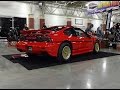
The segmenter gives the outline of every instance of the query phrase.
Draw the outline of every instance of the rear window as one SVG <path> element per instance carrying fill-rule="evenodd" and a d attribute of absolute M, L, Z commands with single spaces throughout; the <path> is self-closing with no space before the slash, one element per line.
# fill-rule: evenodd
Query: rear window
<path fill-rule="evenodd" d="M 47 30 L 56 31 L 60 30 L 64 28 L 64 26 L 54 26 L 56 27 L 52 27 L 43 29 L 43 30 Z"/>

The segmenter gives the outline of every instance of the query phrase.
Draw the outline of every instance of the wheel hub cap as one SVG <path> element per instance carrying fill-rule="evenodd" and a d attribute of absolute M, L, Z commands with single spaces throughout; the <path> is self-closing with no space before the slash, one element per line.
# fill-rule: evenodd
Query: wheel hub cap
<path fill-rule="evenodd" d="M 62 55 L 65 60 L 69 59 L 69 58 L 71 54 L 71 50 L 69 46 L 65 46 L 62 51 Z"/>
<path fill-rule="evenodd" d="M 95 45 L 95 49 L 98 53 L 99 49 L 99 44 L 97 42 Z"/>

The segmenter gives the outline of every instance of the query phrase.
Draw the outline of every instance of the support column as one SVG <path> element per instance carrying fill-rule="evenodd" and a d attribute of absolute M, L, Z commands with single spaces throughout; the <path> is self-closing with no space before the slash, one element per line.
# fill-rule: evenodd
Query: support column
<path fill-rule="evenodd" d="M 102 27 L 103 25 L 102 29 L 104 32 L 105 34 L 106 30 L 106 15 L 102 15 L 102 20 L 103 18 L 102 23 Z"/>
<path fill-rule="evenodd" d="M 71 26 L 71 18 L 67 18 L 67 26 Z"/>
<path fill-rule="evenodd" d="M 42 16 L 40 16 L 40 29 L 42 29 L 43 25 L 45 22 L 45 20 L 44 15 Z M 45 23 L 45 25 L 46 25 L 46 24 Z"/>
<path fill-rule="evenodd" d="M 103 21 L 102 22 L 102 30 L 104 33 L 104 35 L 105 39 L 108 35 L 108 33 L 106 31 L 106 18 L 107 20 L 106 16 L 107 17 L 104 13 L 102 16 Z M 101 43 L 101 48 L 107 48 L 108 46 L 108 40 L 102 40 Z"/>
<path fill-rule="evenodd" d="M 29 29 L 34 29 L 34 18 L 33 14 L 29 14 L 28 16 L 29 24 Z"/>

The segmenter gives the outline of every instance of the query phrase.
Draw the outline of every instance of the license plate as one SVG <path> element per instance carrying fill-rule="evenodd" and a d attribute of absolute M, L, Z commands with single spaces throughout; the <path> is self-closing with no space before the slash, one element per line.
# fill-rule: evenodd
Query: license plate
<path fill-rule="evenodd" d="M 32 51 L 32 47 L 28 47 L 28 51 Z"/>

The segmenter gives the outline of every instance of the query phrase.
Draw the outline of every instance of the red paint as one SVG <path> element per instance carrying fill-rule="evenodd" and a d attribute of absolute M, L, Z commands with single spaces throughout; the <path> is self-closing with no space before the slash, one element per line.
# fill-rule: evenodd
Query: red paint
<path fill-rule="evenodd" d="M 44 42 L 46 41 L 40 42 L 34 40 L 34 41 L 23 40 L 25 41 L 20 41 L 16 44 L 16 48 L 19 50 L 23 50 L 21 51 L 26 52 L 28 51 L 27 47 L 31 46 L 33 50 L 32 51 L 31 53 L 36 54 L 42 54 L 42 52 L 46 52 L 47 53 L 51 56 L 57 57 L 58 50 L 62 42 L 63 43 L 64 41 L 68 41 L 71 42 L 72 46 L 72 55 L 82 54 L 83 53 L 92 52 L 94 48 L 94 45 L 97 39 L 95 36 L 91 36 L 91 38 L 90 38 L 86 36 L 85 37 L 71 36 L 66 35 L 63 33 L 66 29 L 70 28 L 74 28 L 71 26 L 64 26 L 64 28 L 62 28 L 62 29 L 58 31 L 44 30 L 36 30 L 24 31 L 21 33 L 25 35 L 24 36 L 28 35 L 29 36 L 42 36 L 46 37 L 44 36 L 51 38 L 51 41 L 49 42 Z M 33 32 L 37 32 L 34 34 L 29 34 Z"/>
<path fill-rule="evenodd" d="M 29 27 L 30 29 L 34 29 L 34 18 L 29 18 Z"/>
<path fill-rule="evenodd" d="M 42 29 L 44 22 L 45 24 L 45 19 L 40 19 L 40 29 Z"/>
<path fill-rule="evenodd" d="M 71 21 L 67 21 L 67 25 L 70 26 L 71 26 Z"/>
<path fill-rule="evenodd" d="M 106 47 L 105 41 L 101 41 L 100 45 L 102 49 L 103 48 L 107 48 Z"/>
<path fill-rule="evenodd" d="M 111 6 L 119 6 L 119 1 L 111 1 Z"/>
<path fill-rule="evenodd" d="M 117 44 L 116 49 L 119 50 L 120 50 L 120 45 Z"/>
<path fill-rule="evenodd" d="M 103 1 L 99 3 L 98 6 L 99 10 L 101 8 L 111 7 L 118 6 L 120 5 L 119 1 Z"/>

